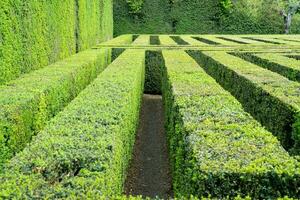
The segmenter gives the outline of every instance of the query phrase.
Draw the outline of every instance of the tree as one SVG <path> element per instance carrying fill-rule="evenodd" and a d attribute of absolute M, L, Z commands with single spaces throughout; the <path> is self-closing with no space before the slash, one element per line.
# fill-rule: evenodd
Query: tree
<path fill-rule="evenodd" d="M 300 0 L 280 0 L 279 3 L 280 10 L 280 14 L 283 16 L 284 24 L 284 30 L 287 35 L 290 31 L 290 29 L 292 22 L 292 18 L 298 11 L 299 13 L 300 7 Z"/>

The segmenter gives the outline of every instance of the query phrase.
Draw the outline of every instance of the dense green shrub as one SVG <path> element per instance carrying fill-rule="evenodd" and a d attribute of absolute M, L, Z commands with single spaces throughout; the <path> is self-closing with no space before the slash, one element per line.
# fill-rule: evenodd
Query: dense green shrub
<path fill-rule="evenodd" d="M 178 46 L 178 44 L 172 39 L 167 35 L 161 35 L 159 36 L 160 44 L 161 45 L 174 46 Z"/>
<path fill-rule="evenodd" d="M 137 36 L 132 43 L 132 46 L 145 45 L 149 45 L 150 43 L 150 36 L 148 35 L 139 35 L 141 36 Z"/>
<path fill-rule="evenodd" d="M 126 0 L 131 10 L 131 13 L 137 14 L 141 12 L 142 7 L 144 3 L 144 0 Z"/>
<path fill-rule="evenodd" d="M 278 73 L 290 79 L 291 80 L 300 82 L 300 65 L 299 67 L 300 62 L 294 59 L 286 57 L 287 56 L 271 53 L 252 54 L 250 53 L 235 53 L 234 55 L 238 56 L 250 62 L 252 62 L 262 67 L 266 68 L 270 70 Z"/>
<path fill-rule="evenodd" d="M 0 84 L 17 77 L 21 74 L 39 68 L 59 59 L 75 53 L 75 36 L 74 32 L 75 28 L 75 13 L 74 0 L 60 1 L 52 1 L 48 3 L 41 1 L 3 0 L 5 1 L 1 1 L 0 10 L 1 21 L 0 32 L 1 37 L 0 54 L 1 65 L 0 76 Z"/>
<path fill-rule="evenodd" d="M 189 45 L 189 43 L 184 40 L 179 36 L 169 36 L 179 45 Z"/>
<path fill-rule="evenodd" d="M 284 147 L 288 150 L 295 154 L 299 154 L 300 138 L 300 122 L 299 109 L 300 101 L 299 97 L 300 93 L 299 89 L 300 85 L 299 83 L 291 81 L 284 77 L 278 74 L 265 69 L 222 51 L 218 52 L 215 51 L 207 52 L 190 51 L 189 53 L 196 59 L 199 64 L 225 88 L 233 94 L 243 105 L 246 111 L 250 113 L 267 128 L 278 137 Z"/>
<path fill-rule="evenodd" d="M 133 36 L 130 34 L 125 34 L 127 35 L 123 35 L 107 41 L 100 44 L 98 45 L 124 45 L 131 44 L 133 40 Z"/>
<path fill-rule="evenodd" d="M 200 41 L 196 39 L 191 36 L 187 35 L 182 35 L 181 38 L 185 41 L 191 45 L 199 45 L 204 46 L 202 45 L 206 46 L 209 44 Z"/>
<path fill-rule="evenodd" d="M 166 121 L 173 175 L 174 192 L 177 197 L 193 195 L 199 197 L 204 196 L 219 199 L 232 198 L 238 195 L 244 197 L 248 195 L 254 199 L 273 199 L 287 195 L 297 198 L 300 194 L 299 186 L 300 176 L 300 164 L 285 151 L 275 137 L 244 111 L 242 106 L 230 93 L 225 90 L 211 77 L 191 58 L 185 53 L 181 51 L 163 51 L 165 63 L 165 69 L 163 77 L 163 91 L 165 110 L 167 117 Z"/>
<path fill-rule="evenodd" d="M 116 60 L 90 85 L 60 113 L 52 120 L 49 124 L 23 151 L 18 154 L 6 165 L 4 173 L 0 177 L 0 198 L 33 199 L 37 198 L 48 199 L 96 199 L 102 196 L 118 195 L 122 194 L 125 172 L 130 158 L 135 137 L 144 82 L 145 51 L 128 50 Z"/>
<path fill-rule="evenodd" d="M 103 0 L 77 0 L 78 12 L 77 10 L 78 16 L 78 20 L 77 29 L 78 33 L 77 43 L 79 51 L 86 49 L 100 42 L 107 41 L 105 40 L 111 39 L 112 34 L 113 30 L 112 3 L 111 1 Z"/>
<path fill-rule="evenodd" d="M 118 35 L 130 33 L 146 33 L 150 34 L 163 33 L 185 33 L 189 34 L 193 33 L 198 34 L 202 33 L 211 34 L 219 33 L 242 34 L 251 34 L 255 33 L 264 34 L 268 34 L 283 33 L 284 29 L 283 17 L 280 14 L 277 1 L 271 0 L 241 0 L 237 1 L 225 0 L 149 0 L 141 0 L 131 1 L 137 6 L 132 9 L 128 5 L 127 0 L 114 0 L 114 21 L 116 25 L 114 34 Z M 300 15 L 294 15 L 291 30 L 292 33 L 299 33 Z M 132 12 L 137 9 L 139 12 Z"/>
<path fill-rule="evenodd" d="M 150 36 L 150 45 L 160 45 L 159 36 Z"/>
<path fill-rule="evenodd" d="M 164 65 L 162 61 L 163 60 L 160 52 L 156 51 L 147 51 L 146 54 L 146 61 L 145 80 L 145 87 L 144 92 L 150 94 L 161 94 L 161 89 L 162 69 L 163 65 Z"/>
<path fill-rule="evenodd" d="M 45 66 L 76 53 L 76 45 L 78 50 L 82 50 L 95 44 L 100 41 L 110 39 L 112 35 L 112 4 L 111 0 L 67 0 L 63 1 L 59 0 L 46 1 L 26 0 L 2 0 L 0 6 L 0 84 L 3 84 L 20 76 L 20 75 Z"/>
<path fill-rule="evenodd" d="M 39 132 L 51 118 L 61 110 L 105 68 L 110 61 L 110 52 L 107 48 L 100 50 L 87 50 L 39 70 L 29 73 L 18 79 L 10 82 L 6 85 L 0 86 L 0 172 L 4 162 L 18 152 L 23 149 L 26 144 L 31 140 L 32 136 Z"/>
<path fill-rule="evenodd" d="M 143 4 L 142 9 L 137 14 L 131 13 L 132 11 L 128 5 L 126 0 L 114 0 L 114 35 L 117 36 L 122 34 L 135 33 L 137 34 L 140 33 L 144 34 L 149 33 L 157 34 L 162 33 L 168 33 L 172 32 L 172 23 L 170 19 L 170 15 L 169 0 L 145 0 Z"/>

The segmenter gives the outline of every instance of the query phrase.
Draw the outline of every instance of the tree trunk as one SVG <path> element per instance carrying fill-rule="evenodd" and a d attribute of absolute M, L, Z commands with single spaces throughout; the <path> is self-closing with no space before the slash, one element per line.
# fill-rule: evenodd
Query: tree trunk
<path fill-rule="evenodd" d="M 292 20 L 292 14 L 289 12 L 288 14 L 284 16 L 284 20 L 285 30 L 285 34 L 289 34 Z"/>

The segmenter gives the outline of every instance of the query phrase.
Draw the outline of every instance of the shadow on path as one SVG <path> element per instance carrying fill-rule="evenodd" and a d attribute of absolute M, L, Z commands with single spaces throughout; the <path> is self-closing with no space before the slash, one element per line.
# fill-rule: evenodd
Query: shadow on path
<path fill-rule="evenodd" d="M 125 185 L 125 194 L 130 195 L 141 195 L 151 197 L 170 198 L 172 195 L 172 182 L 166 137 L 164 127 L 164 118 L 162 97 L 158 95 L 148 95 L 144 94 L 140 116 L 140 120 L 131 164 L 129 168 Z"/>

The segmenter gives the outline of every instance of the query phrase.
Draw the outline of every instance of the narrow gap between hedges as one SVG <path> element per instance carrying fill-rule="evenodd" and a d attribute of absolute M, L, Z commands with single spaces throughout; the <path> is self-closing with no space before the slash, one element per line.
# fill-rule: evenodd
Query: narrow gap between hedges
<path fill-rule="evenodd" d="M 80 49 L 79 51 L 79 31 L 80 33 L 79 26 L 80 21 L 79 18 L 79 4 L 78 0 L 75 0 L 75 9 L 76 17 L 75 26 L 75 30 L 76 46 L 76 53 L 79 53 Z"/>
<path fill-rule="evenodd" d="M 135 143 L 133 151 L 132 160 L 129 168 L 127 174 L 124 191 L 126 195 L 134 195 L 132 196 L 140 195 L 153 198 L 156 197 L 168 199 L 171 198 L 173 193 L 172 188 L 172 182 L 168 150 L 167 141 L 164 126 L 165 121 L 163 103 L 161 93 L 161 77 L 162 57 L 160 52 L 154 52 L 148 51 L 146 54 L 146 72 L 145 93 L 143 96 L 140 114 L 140 120 Z"/>
<path fill-rule="evenodd" d="M 189 45 L 189 43 L 184 40 L 179 36 L 170 36 L 170 38 L 174 40 L 178 45 Z"/>
<path fill-rule="evenodd" d="M 198 37 L 192 37 L 192 38 L 204 43 L 211 45 L 220 45 L 220 43 L 215 42 L 204 38 Z"/>
<path fill-rule="evenodd" d="M 273 44 L 283 44 L 278 42 L 272 41 L 270 41 L 262 39 L 249 37 L 243 37 L 244 39 L 248 39 L 261 42 Z"/>

